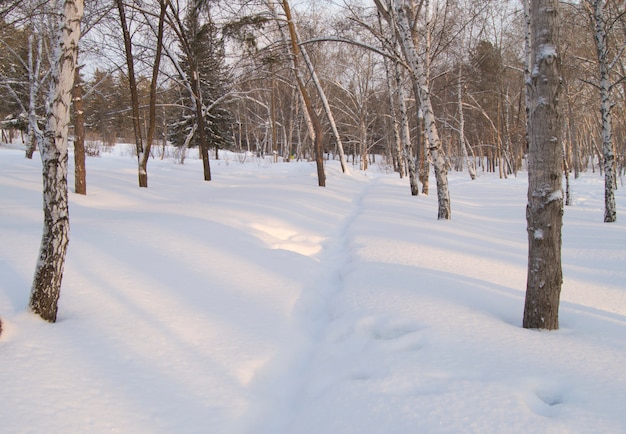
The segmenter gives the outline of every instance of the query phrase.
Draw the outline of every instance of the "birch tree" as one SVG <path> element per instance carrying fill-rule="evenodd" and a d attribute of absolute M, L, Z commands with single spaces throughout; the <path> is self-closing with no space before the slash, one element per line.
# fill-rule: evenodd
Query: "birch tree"
<path fill-rule="evenodd" d="M 11 29 L 9 40 L 0 39 L 4 57 L 9 61 L 8 68 L 0 68 L 0 79 L 10 98 L 20 111 L 19 117 L 23 116 L 27 121 L 27 138 L 25 154 L 26 158 L 32 159 L 34 152 L 43 140 L 43 134 L 41 122 L 44 117 L 45 88 L 48 83 L 50 72 L 50 59 L 52 55 L 49 45 L 55 23 L 50 20 L 52 7 L 48 3 L 29 1 L 15 2 L 12 12 L 15 22 L 7 26 Z M 13 117 L 18 113 L 12 112 Z M 18 40 L 25 37 L 27 40 Z M 10 103 L 5 106 L 13 105 Z"/>
<path fill-rule="evenodd" d="M 398 130 L 402 151 L 403 159 L 409 173 L 409 181 L 411 194 L 416 197 L 419 193 L 419 189 L 417 175 L 416 159 L 412 152 L 409 120 L 406 102 L 406 96 L 402 79 L 402 75 L 399 62 L 395 60 L 393 62 L 393 72 L 395 80 L 395 87 L 396 103 L 398 108 L 399 124 Z"/>
<path fill-rule="evenodd" d="M 597 85 L 600 95 L 600 109 L 602 128 L 602 151 L 604 164 L 605 184 L 605 203 L 604 222 L 616 222 L 616 204 L 615 199 L 616 177 L 615 154 L 612 140 L 611 95 L 612 86 L 610 78 L 610 71 L 613 65 L 609 58 L 607 21 L 605 13 L 606 0 L 584 0 L 594 29 L 594 39 L 597 53 L 599 81 Z"/>
<path fill-rule="evenodd" d="M 83 0 L 64 0 L 56 2 L 59 20 L 57 30 L 58 38 L 56 42 L 46 114 L 46 124 L 40 151 L 42 160 L 44 225 L 41 245 L 33 282 L 29 305 L 30 309 L 48 322 L 55 322 L 57 317 L 58 303 L 69 236 L 68 192 L 67 177 L 68 149 L 68 131 L 70 120 L 70 107 L 80 32 L 80 23 L 83 13 Z"/>
<path fill-rule="evenodd" d="M 463 87 L 462 62 L 459 62 L 459 66 L 457 86 L 457 99 L 459 122 L 459 138 L 462 155 L 466 162 L 469 175 L 472 180 L 475 180 L 476 176 L 476 171 L 474 162 L 474 158 L 470 158 L 468 151 L 468 147 L 465 135 L 465 123 L 463 109 Z"/>
<path fill-rule="evenodd" d="M 428 147 L 434 166 L 438 198 L 438 219 L 451 219 L 450 198 L 448 184 L 447 172 L 442 152 L 442 146 L 437 127 L 430 95 L 430 86 L 426 66 L 420 57 L 416 46 L 411 23 L 419 12 L 408 0 L 391 0 L 391 4 L 386 4 L 379 0 L 375 0 L 377 7 L 397 36 L 400 45 L 413 82 L 416 89 L 424 119 L 425 131 L 428 141 Z M 412 16 L 413 20 L 408 17 Z"/>
<path fill-rule="evenodd" d="M 561 91 L 561 61 L 559 47 L 559 0 L 525 0 L 529 2 L 530 32 L 530 78 L 527 83 L 528 101 L 528 137 L 529 141 L 528 158 L 528 202 L 526 210 L 528 238 L 528 259 L 527 282 L 523 324 L 523 328 L 555 329 L 559 327 L 558 316 L 559 302 L 562 280 L 561 255 L 561 236 L 563 205 L 562 177 L 563 161 L 561 140 L 562 124 L 560 113 L 559 98 Z"/>

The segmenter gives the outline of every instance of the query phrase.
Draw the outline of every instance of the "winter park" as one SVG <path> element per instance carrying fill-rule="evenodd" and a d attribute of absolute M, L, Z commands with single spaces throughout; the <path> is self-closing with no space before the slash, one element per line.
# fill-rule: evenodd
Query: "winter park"
<path fill-rule="evenodd" d="M 532 331 L 521 328 L 527 258 L 525 213 L 526 173 L 504 180 L 485 172 L 472 181 L 466 173 L 449 173 L 455 216 L 449 221 L 436 220 L 436 196 L 410 197 L 407 182 L 376 167 L 342 174 L 338 162 L 327 162 L 327 188 L 316 187 L 314 163 L 274 163 L 252 157 L 243 163 L 231 156 L 213 162 L 215 178 L 210 184 L 198 179 L 202 161 L 190 158 L 184 166 L 167 159 L 151 159 L 151 188 L 135 188 L 136 164 L 129 145 L 87 160 L 91 188 L 86 196 L 70 194 L 71 232 L 57 324 L 48 324 L 27 311 L 27 303 L 41 232 L 41 162 L 24 158 L 22 149 L 0 146 L 0 316 L 5 327 L 0 342 L 0 380 L 4 397 L 0 412 L 3 432 L 268 433 L 382 433 L 461 432 L 614 433 L 626 431 L 626 338 L 626 228 L 621 220 L 610 226 L 602 222 L 603 181 L 598 174 L 586 174 L 572 183 L 574 203 L 565 209 L 563 229 L 563 283 L 559 331 Z M 624 212 L 624 188 L 617 190 L 620 214 Z"/>
<path fill-rule="evenodd" d="M 0 433 L 422 434 L 455 433 L 626 433 L 626 193 L 626 88 L 623 37 L 626 25 L 623 3 L 600 0 L 411 1 L 333 2 L 162 0 L 101 2 L 0 0 L 0 294 Z"/>

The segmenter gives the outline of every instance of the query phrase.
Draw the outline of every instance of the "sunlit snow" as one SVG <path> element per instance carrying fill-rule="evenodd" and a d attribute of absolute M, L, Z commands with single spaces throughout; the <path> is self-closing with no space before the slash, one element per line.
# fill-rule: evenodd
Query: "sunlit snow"
<path fill-rule="evenodd" d="M 617 190 L 618 222 L 603 224 L 603 177 L 589 172 L 572 181 L 573 205 L 565 209 L 563 232 L 563 287 L 558 332 L 532 331 L 521 328 L 527 265 L 526 172 L 504 179 L 481 171 L 473 182 L 466 173 L 449 173 L 453 220 L 438 222 L 434 176 L 430 196 L 411 197 L 408 182 L 378 163 L 365 173 L 354 166 L 344 175 L 336 161 L 326 163 L 327 188 L 318 187 L 313 162 L 274 163 L 250 156 L 244 159 L 228 153 L 211 163 L 213 181 L 203 182 L 201 162 L 189 154 L 183 166 L 169 156 L 148 160 L 149 189 L 137 187 L 137 162 L 129 145 L 87 160 L 87 197 L 70 193 L 71 232 L 57 324 L 48 324 L 26 311 L 41 235 L 41 159 L 26 160 L 21 146 L 0 145 L 0 314 L 4 330 L 0 340 L 0 433 L 392 434 L 397 433 L 626 433 L 626 214 L 624 188 Z"/>

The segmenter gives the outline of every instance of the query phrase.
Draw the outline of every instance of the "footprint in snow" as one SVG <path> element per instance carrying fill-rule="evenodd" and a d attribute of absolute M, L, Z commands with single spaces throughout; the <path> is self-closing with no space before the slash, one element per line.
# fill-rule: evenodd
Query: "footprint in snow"
<path fill-rule="evenodd" d="M 371 335 L 375 341 L 377 341 L 393 350 L 402 351 L 412 351 L 421 349 L 423 346 L 423 334 L 418 332 L 420 332 L 425 328 L 417 324 L 410 322 L 388 321 L 380 321 L 371 328 Z"/>
<path fill-rule="evenodd" d="M 529 395 L 527 398 L 527 405 L 532 411 L 541 416 L 549 417 L 555 416 L 566 402 L 564 389 L 563 391 L 559 386 L 546 384 L 537 386 L 531 390 Z"/>

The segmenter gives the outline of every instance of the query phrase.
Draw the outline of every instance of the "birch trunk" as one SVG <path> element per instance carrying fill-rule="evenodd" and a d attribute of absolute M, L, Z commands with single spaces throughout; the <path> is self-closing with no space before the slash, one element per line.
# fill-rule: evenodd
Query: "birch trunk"
<path fill-rule="evenodd" d="M 559 28 L 558 19 L 558 0 L 530 0 L 531 36 L 531 75 L 527 87 L 529 101 L 528 202 L 526 211 L 528 238 L 528 268 L 526 294 L 523 324 L 524 328 L 559 329 L 558 312 L 562 279 L 561 256 L 561 235 L 563 208 L 563 195 L 562 184 L 563 160 L 561 139 L 562 131 L 559 102 L 561 87 L 561 63 L 558 39 Z"/>
<path fill-rule="evenodd" d="M 29 45 L 28 58 L 29 97 L 28 120 L 28 142 L 25 153 L 27 159 L 32 159 L 34 152 L 43 139 L 43 133 L 39 128 L 36 110 L 36 102 L 39 92 L 41 84 L 40 72 L 41 68 L 43 44 L 43 36 L 37 33 L 37 57 L 36 61 L 33 59 L 34 55 L 33 41 L 34 35 L 30 35 L 28 41 Z"/>
<path fill-rule="evenodd" d="M 459 137 L 462 153 L 467 165 L 469 175 L 472 180 L 475 180 L 476 176 L 476 173 L 473 159 L 470 159 L 469 154 L 468 156 L 467 146 L 464 133 L 464 118 L 462 100 L 462 67 L 459 63 L 458 84 L 458 91 L 457 100 L 459 115 Z"/>
<path fill-rule="evenodd" d="M 364 120 L 362 116 L 359 123 L 359 139 L 361 151 L 361 155 L 360 170 L 368 170 L 368 140 L 367 127 Z"/>
<path fill-rule="evenodd" d="M 40 152 L 42 160 L 43 186 L 43 200 L 44 222 L 42 240 L 31 292 L 29 306 L 31 310 L 50 323 L 56 321 L 65 259 L 69 237 L 68 189 L 67 180 L 68 146 L 68 132 L 70 120 L 70 106 L 80 31 L 80 23 L 83 13 L 83 0 L 65 0 L 59 3 L 59 25 L 47 107 L 46 126 Z"/>
<path fill-rule="evenodd" d="M 405 177 L 405 167 L 406 165 L 403 158 L 403 145 L 401 140 L 399 123 L 394 96 L 396 93 L 392 78 L 388 59 L 384 57 L 384 63 L 386 75 L 387 93 L 389 101 L 390 114 L 394 137 L 394 144 L 392 147 L 391 152 L 395 163 L 395 167 L 401 179 Z"/>
<path fill-rule="evenodd" d="M 410 189 L 412 197 L 419 195 L 419 188 L 417 176 L 416 158 L 413 155 L 410 134 L 410 129 L 407 106 L 406 105 L 406 96 L 402 82 L 401 73 L 398 62 L 394 62 L 395 71 L 396 86 L 397 104 L 399 109 L 400 121 L 400 125 L 399 127 L 404 159 L 409 172 Z"/>
<path fill-rule="evenodd" d="M 412 37 L 411 26 L 403 0 L 393 0 L 395 16 L 395 23 L 399 41 L 403 52 L 409 66 L 411 75 L 418 88 L 419 98 L 424 118 L 426 134 L 428 141 L 428 149 L 433 162 L 437 187 L 438 201 L 438 219 L 451 219 L 450 200 L 446 167 L 442 152 L 442 147 L 436 124 L 430 96 L 429 84 L 424 66 L 420 60 Z"/>
<path fill-rule="evenodd" d="M 605 203 L 604 222 L 616 222 L 616 208 L 615 195 L 614 191 L 616 187 L 615 155 L 612 142 L 612 125 L 610 96 L 611 86 L 609 74 L 610 70 L 608 56 L 608 41 L 604 10 L 605 0 L 586 0 L 590 4 L 593 23 L 595 27 L 595 40 L 597 52 L 599 72 L 599 85 L 601 104 L 600 110 L 602 121 L 602 151 L 604 164 L 605 184 Z"/>

